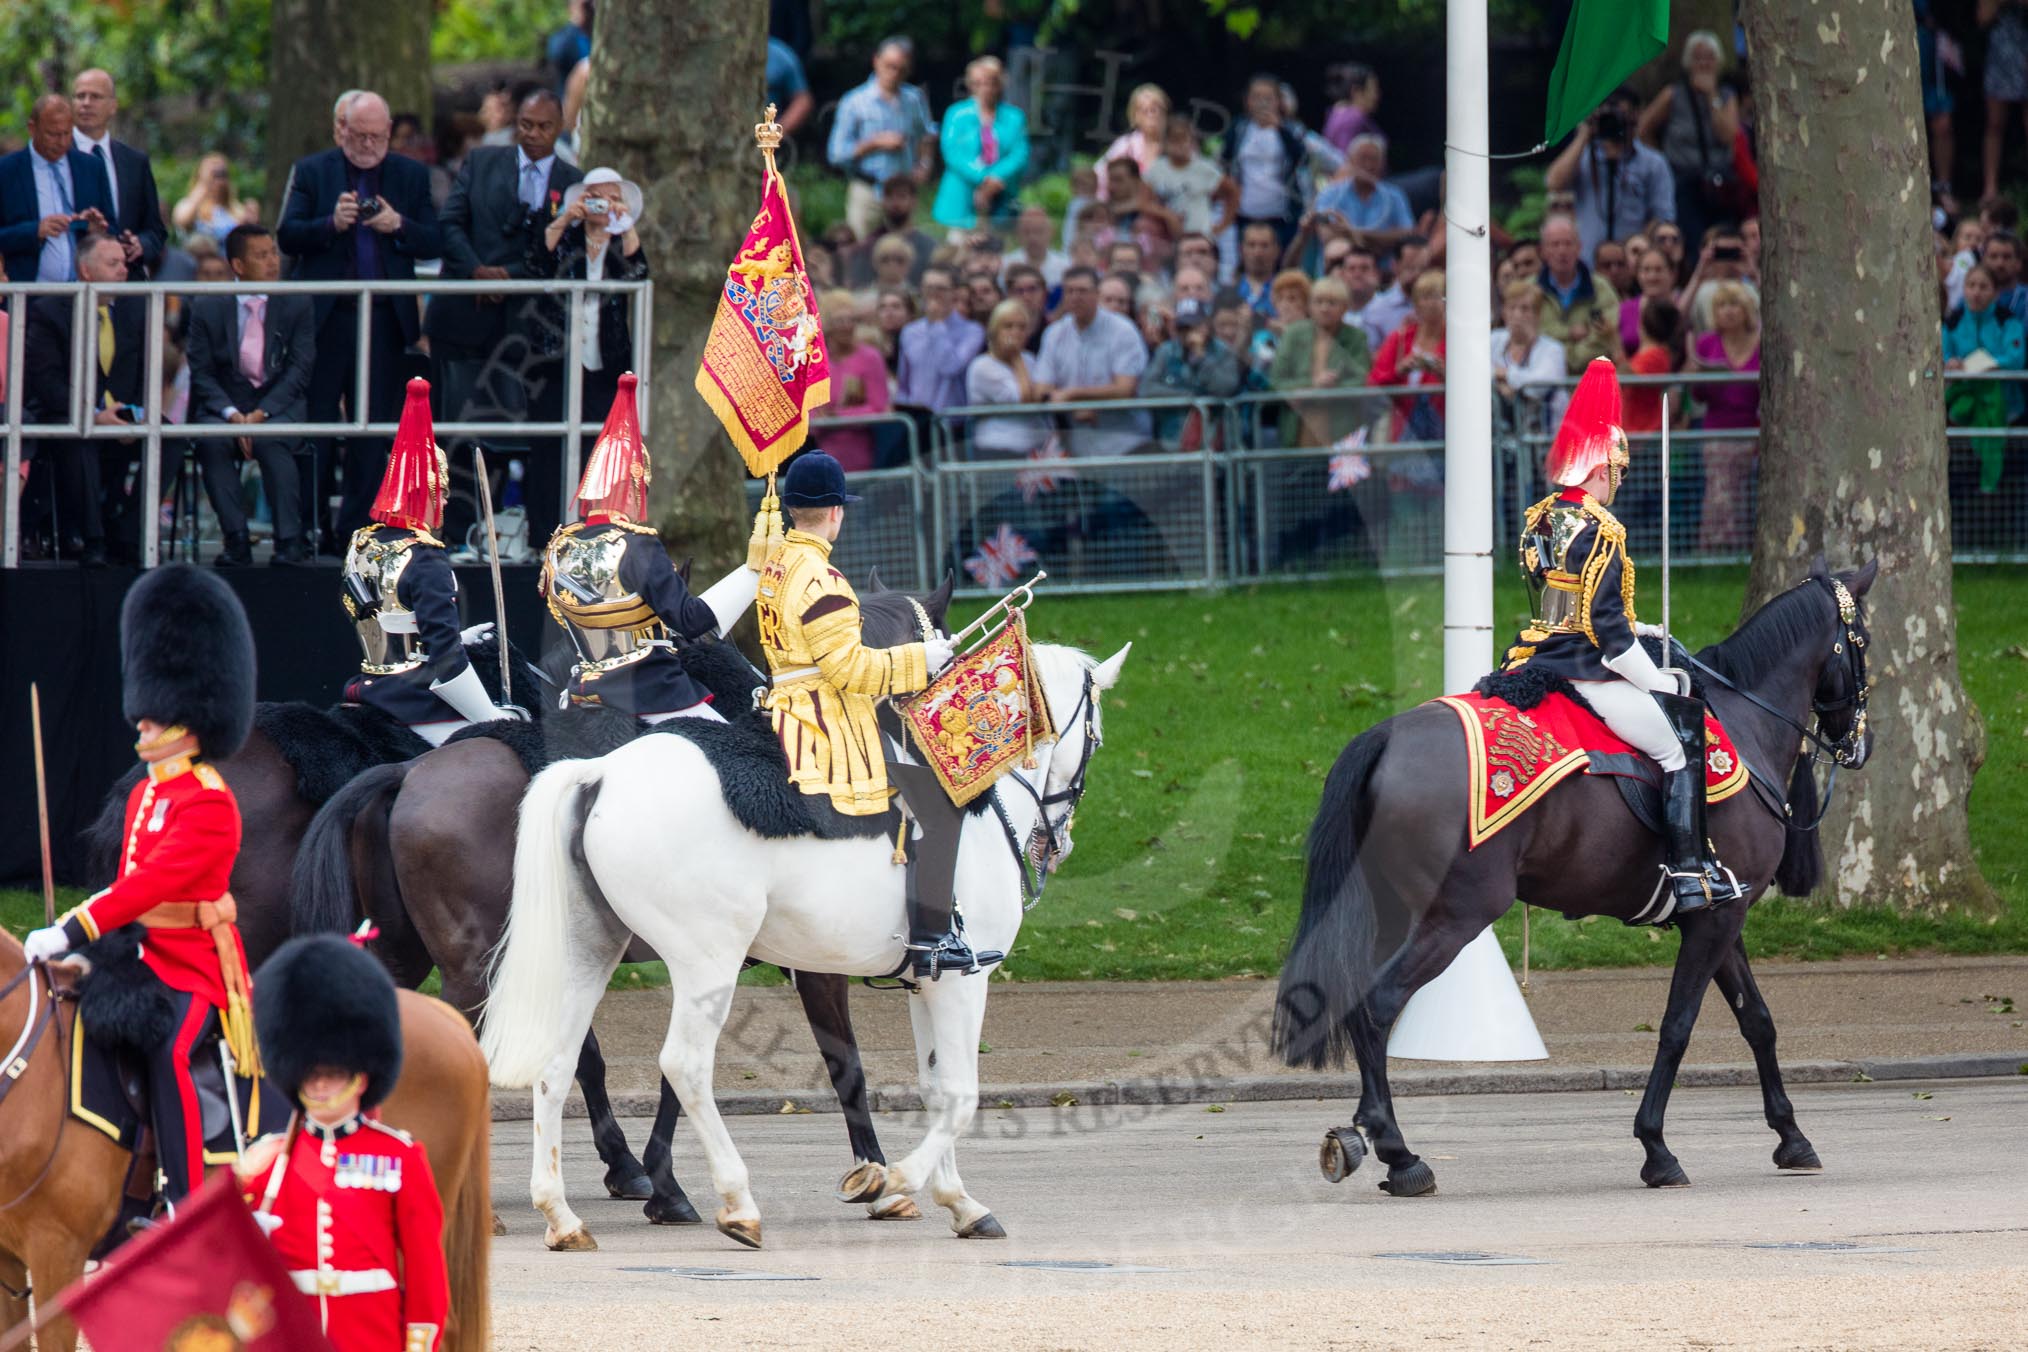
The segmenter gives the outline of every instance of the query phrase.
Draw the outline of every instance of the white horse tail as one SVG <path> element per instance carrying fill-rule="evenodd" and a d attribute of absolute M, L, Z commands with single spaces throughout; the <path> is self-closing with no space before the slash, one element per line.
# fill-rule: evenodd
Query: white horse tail
<path fill-rule="evenodd" d="M 563 1013 L 570 919 L 583 893 L 576 871 L 576 839 L 582 829 L 581 792 L 597 784 L 602 772 L 599 760 L 566 760 L 551 766 L 532 779 L 521 802 L 512 898 L 504 937 L 492 954 L 489 970 L 490 990 L 479 1039 L 496 1087 L 532 1087 L 559 1049 L 556 1044 Z"/>

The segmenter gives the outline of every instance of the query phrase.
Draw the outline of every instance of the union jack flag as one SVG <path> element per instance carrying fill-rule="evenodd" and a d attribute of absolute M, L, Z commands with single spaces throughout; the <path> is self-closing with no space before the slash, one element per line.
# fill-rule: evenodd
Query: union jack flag
<path fill-rule="evenodd" d="M 1004 521 L 991 536 L 981 542 L 977 551 L 965 561 L 965 568 L 978 586 L 990 588 L 1003 588 L 1019 580 L 1027 564 L 1039 563 L 1039 556 L 1022 535 Z"/>
<path fill-rule="evenodd" d="M 1328 461 L 1327 492 L 1335 493 L 1351 489 L 1371 476 L 1372 466 L 1368 458 L 1357 450 L 1366 444 L 1367 429 L 1363 427 L 1334 444 L 1333 449 L 1336 453 Z"/>
<path fill-rule="evenodd" d="M 1029 460 L 1037 467 L 1016 473 L 1016 482 L 1025 503 L 1033 503 L 1038 496 L 1053 493 L 1060 484 L 1073 481 L 1076 477 L 1074 472 L 1066 468 L 1055 468 L 1049 463 L 1068 459 L 1060 443 L 1053 438 L 1042 448 L 1030 454 Z"/>

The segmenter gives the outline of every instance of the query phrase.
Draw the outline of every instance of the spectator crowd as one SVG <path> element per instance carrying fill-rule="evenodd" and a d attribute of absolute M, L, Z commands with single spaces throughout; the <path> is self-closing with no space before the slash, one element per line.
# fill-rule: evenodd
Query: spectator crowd
<path fill-rule="evenodd" d="M 865 79 L 819 107 L 796 46 L 777 34 L 767 48 L 767 97 L 844 183 L 842 218 L 804 240 L 835 377 L 818 440 L 851 471 L 895 466 L 946 432 L 957 454 L 979 460 L 1082 459 L 1157 450 L 1330 449 L 1329 490 L 1439 493 L 1447 330 L 1441 172 L 1391 166 L 1379 75 L 1365 65 L 1332 66 L 1319 127 L 1305 121 L 1290 85 L 1259 75 L 1234 91 L 1232 124 L 1207 142 L 1202 99 L 1140 84 L 1093 162 L 1072 162 L 1061 211 L 1044 204 L 1040 151 L 998 56 L 976 56 L 947 106 L 916 82 L 910 39 L 880 41 Z M 592 46 L 590 0 L 572 0 L 541 80 L 489 93 L 454 154 L 444 154 L 373 91 L 346 91 L 333 106 L 332 146 L 296 162 L 276 221 L 236 193 L 230 163 L 210 154 L 165 215 L 148 157 L 118 138 L 114 82 L 96 69 L 36 103 L 30 145 L 0 160 L 0 263 L 15 281 L 218 280 L 640 280 L 654 273 L 638 227 L 655 205 L 614 170 L 577 163 L 572 148 Z M 1704 547 L 1742 549 L 1749 529 L 1758 414 L 1760 242 L 1753 102 L 1732 80 L 1733 44 L 1700 32 L 1683 44 L 1680 73 L 1650 98 L 1615 91 L 1546 166 L 1547 203 L 1531 235 L 1494 229 L 1496 435 L 1517 450 L 1552 432 L 1570 380 L 1601 356 L 1629 375 L 1625 424 L 1636 436 L 1660 431 L 1666 378 L 1692 372 L 1730 377 L 1674 387 L 1668 413 L 1691 447 L 1676 469 Z M 440 418 L 508 423 L 560 421 L 574 336 L 585 420 L 597 423 L 635 357 L 627 295 L 587 296 L 575 336 L 555 295 L 266 296 L 257 290 L 171 302 L 161 390 L 145 390 L 145 303 L 126 297 L 98 306 L 92 389 L 73 394 L 68 298 L 34 299 L 20 408 L 30 422 L 64 422 L 80 396 L 100 423 L 139 421 L 154 401 L 174 423 L 286 424 L 346 421 L 363 386 L 370 420 L 393 421 L 408 376 L 430 376 Z M 255 532 L 271 536 L 278 565 L 333 552 L 364 519 L 387 443 L 252 434 L 191 443 L 190 460 L 220 526 L 220 565 L 248 564 Z M 2028 286 L 2013 204 L 1996 194 L 1959 220 L 1940 181 L 1938 270 L 1948 371 L 2021 370 Z M 36 442 L 23 501 L 28 553 L 96 563 L 134 553 L 143 512 L 138 439 Z M 508 533 L 538 542 L 563 515 L 557 442 L 503 432 Z M 1958 381 L 1949 388 L 1953 425 L 1998 428 L 2022 416 L 2019 386 Z M 1919 2 L 1931 136 L 1947 50 Z M 2005 440 L 1974 440 L 1979 492 L 1999 487 Z M 1208 419 L 1188 402 L 1239 398 L 1245 417 Z M 2020 26 L 2020 6 L 1997 5 L 1991 26 Z M 372 330 L 368 371 L 357 371 L 360 326 Z"/>

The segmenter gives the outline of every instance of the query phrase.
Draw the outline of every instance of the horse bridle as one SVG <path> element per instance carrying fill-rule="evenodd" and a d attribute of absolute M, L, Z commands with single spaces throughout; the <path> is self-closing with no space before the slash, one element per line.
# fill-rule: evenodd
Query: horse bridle
<path fill-rule="evenodd" d="M 1024 848 L 996 786 L 989 799 L 1020 871 L 1026 911 L 1037 905 L 1074 825 L 1076 809 L 1086 789 L 1086 777 L 1094 752 L 1102 742 L 1096 727 L 1096 704 L 1093 672 L 1086 669 L 1080 698 L 1069 721 L 1082 727 L 1083 741 L 1077 766 L 1064 789 L 1046 795 L 1016 769 L 1005 776 L 1029 794 L 1037 806 L 1039 819 Z M 1059 823 L 1051 820 L 1050 807 L 1068 804 Z"/>
<path fill-rule="evenodd" d="M 1755 772 L 1753 781 L 1774 798 L 1769 807 L 1779 806 L 1782 819 L 1802 831 L 1815 831 L 1828 812 L 1840 768 L 1856 764 L 1867 732 L 1867 705 L 1871 690 L 1867 677 L 1865 654 L 1868 638 L 1858 627 L 1858 603 L 1841 579 L 1833 578 L 1811 579 L 1828 584 L 1844 631 L 1842 640 L 1834 642 L 1834 655 L 1842 657 L 1848 680 L 1848 695 L 1832 703 L 1812 697 L 1812 715 L 1819 727 L 1808 727 L 1686 652 L 1680 654 L 1690 668 L 1798 732 L 1811 749 L 1807 753 L 1812 762 L 1830 764 L 1831 772 L 1815 818 L 1807 824 L 1794 822 L 1792 806 L 1785 797 L 1785 786 L 1765 783 L 1763 776 Z M 1825 717 L 1852 710 L 1851 726 L 1838 739 L 1827 738 L 1820 730 Z"/>

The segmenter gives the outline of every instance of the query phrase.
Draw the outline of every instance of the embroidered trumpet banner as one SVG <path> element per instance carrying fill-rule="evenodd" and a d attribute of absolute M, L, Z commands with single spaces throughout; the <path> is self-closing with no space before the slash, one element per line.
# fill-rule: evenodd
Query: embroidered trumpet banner
<path fill-rule="evenodd" d="M 1467 742 L 1469 791 L 1468 846 L 1475 847 L 1498 833 L 1572 773 L 1613 774 L 1642 759 L 1632 746 L 1613 734 L 1596 714 L 1561 693 L 1554 693 L 1526 713 L 1504 702 L 1474 694 L 1440 697 L 1436 702 L 1448 706 L 1459 718 Z M 1707 711 L 1705 760 L 1707 800 L 1714 805 L 1747 788 L 1749 774 L 1726 730 Z"/>
<path fill-rule="evenodd" d="M 1019 613 L 986 644 L 958 660 L 903 709 L 902 714 L 918 754 L 931 766 L 954 803 L 962 806 L 982 794 L 1018 762 L 1030 761 L 1035 746 L 1053 739 L 1056 733 L 1032 668 L 1024 621 Z"/>
<path fill-rule="evenodd" d="M 761 478 L 777 469 L 807 440 L 810 411 L 830 401 L 830 371 L 815 299 L 780 176 L 772 170 L 765 175 L 761 206 L 728 272 L 694 385 L 725 427 L 752 475 Z"/>

